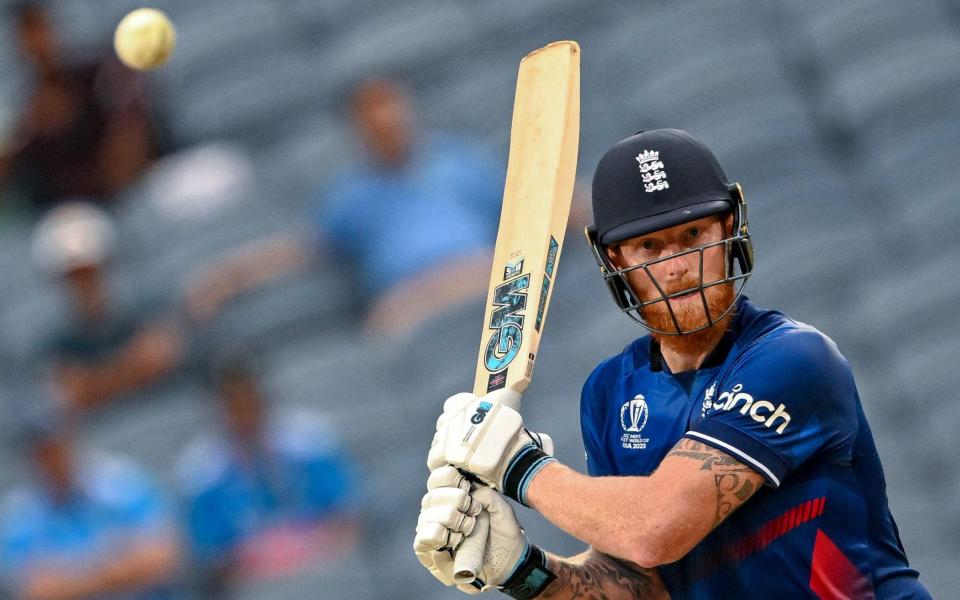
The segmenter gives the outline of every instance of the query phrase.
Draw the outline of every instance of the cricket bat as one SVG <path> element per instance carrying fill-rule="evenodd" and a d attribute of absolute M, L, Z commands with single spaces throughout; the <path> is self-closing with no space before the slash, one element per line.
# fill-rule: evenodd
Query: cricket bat
<path fill-rule="evenodd" d="M 558 41 L 530 53 L 520 61 L 513 114 L 508 166 L 473 392 L 479 397 L 501 389 L 511 390 L 512 407 L 519 410 L 521 396 L 529 386 L 548 309 L 570 209 L 576 170 L 579 136 L 580 92 L 580 49 L 575 41 Z M 461 543 L 456 555 L 454 574 L 458 583 L 471 583 L 480 571 L 488 533 L 487 520 L 479 520 L 474 532 Z"/>

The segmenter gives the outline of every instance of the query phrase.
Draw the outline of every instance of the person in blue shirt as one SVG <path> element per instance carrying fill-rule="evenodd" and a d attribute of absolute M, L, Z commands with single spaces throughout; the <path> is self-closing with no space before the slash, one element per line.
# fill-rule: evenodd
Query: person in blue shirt
<path fill-rule="evenodd" d="M 389 80 L 375 79 L 360 84 L 353 95 L 352 110 L 354 125 L 367 150 L 367 160 L 340 174 L 329 187 L 316 213 L 316 228 L 324 243 L 339 258 L 357 266 L 365 292 L 375 298 L 399 283 L 422 275 L 449 261 L 468 261 L 479 252 L 489 264 L 489 253 L 496 235 L 504 175 L 476 145 L 451 134 L 419 131 L 415 125 L 411 99 L 400 85 Z"/>
<path fill-rule="evenodd" d="M 366 330 L 381 334 L 399 334 L 411 330 L 444 307 L 485 296 L 489 267 L 498 226 L 505 171 L 476 143 L 462 135 L 421 130 L 416 121 L 413 100 L 401 83 L 380 77 L 362 81 L 351 93 L 350 113 L 353 129 L 365 152 L 361 159 L 337 175 L 323 190 L 309 219 L 310 233 L 306 237 L 286 232 L 245 245 L 199 273 L 190 293 L 192 312 L 200 317 L 214 313 L 228 298 L 311 263 L 323 263 L 324 268 L 341 267 L 355 277 L 366 314 Z"/>
<path fill-rule="evenodd" d="M 105 454 L 76 452 L 68 423 L 57 419 L 31 422 L 26 425 L 21 440 L 29 455 L 32 478 L 9 491 L 0 508 L 0 584 L 10 598 L 34 600 L 164 600 L 175 597 L 179 557 L 179 543 L 172 511 L 156 485 L 139 469 L 122 458 Z"/>
<path fill-rule="evenodd" d="M 581 420 L 589 477 L 563 466 L 551 456 L 548 438 L 524 429 L 515 392 L 503 389 L 482 398 L 463 393 L 447 400 L 428 459 L 431 473 L 414 547 L 421 561 L 439 580 L 469 592 L 497 587 L 514 598 L 712 598 L 926 599 L 930 597 L 908 562 L 886 499 L 884 475 L 849 365 L 828 336 L 779 312 L 757 307 L 742 293 L 754 264 L 745 204 L 739 185 L 730 183 L 711 151 L 683 131 L 666 129 L 641 132 L 618 143 L 601 158 L 593 182 L 594 224 L 586 232 L 603 276 L 619 308 L 651 331 L 594 369 L 581 391 Z M 534 508 L 559 527 L 592 547 L 573 559 L 552 556 L 527 542 L 505 497 Z M 474 582 L 453 579 L 460 541 L 473 539 L 475 529 L 489 535 L 483 560 Z"/>
<path fill-rule="evenodd" d="M 215 376 L 223 431 L 202 434 L 186 448 L 177 466 L 189 541 L 205 597 L 213 597 L 236 583 L 277 576 L 354 547 L 357 538 L 357 476 L 355 466 L 342 447 L 334 430 L 320 415 L 307 411 L 270 411 L 253 366 L 244 359 L 230 359 L 217 367 Z"/>

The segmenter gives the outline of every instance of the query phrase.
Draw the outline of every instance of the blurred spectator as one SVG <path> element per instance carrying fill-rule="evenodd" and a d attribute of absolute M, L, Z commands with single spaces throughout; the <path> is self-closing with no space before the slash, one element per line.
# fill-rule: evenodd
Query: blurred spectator
<path fill-rule="evenodd" d="M 34 82 L 9 147 L 0 149 L 0 180 L 15 180 L 35 208 L 44 209 L 66 197 L 79 196 L 107 199 L 136 179 L 158 153 L 159 137 L 142 77 L 121 65 L 111 51 L 97 61 L 73 63 L 63 53 L 44 4 L 38 0 L 18 2 L 9 12 L 15 27 L 19 49 L 32 73 Z"/>
<path fill-rule="evenodd" d="M 223 423 L 221 432 L 204 434 L 186 449 L 177 468 L 187 513 L 188 530 L 205 597 L 216 596 L 237 583 L 283 576 L 322 560 L 334 558 L 353 546 L 356 540 L 355 516 L 357 495 L 355 470 L 328 424 L 316 415 L 305 411 L 274 413 L 268 409 L 256 375 L 246 363 L 234 360 L 219 367 L 215 375 Z"/>
<path fill-rule="evenodd" d="M 184 341 L 180 329 L 170 320 L 159 320 L 141 311 L 126 311 L 113 304 L 106 280 L 105 269 L 112 252 L 115 233 L 114 227 L 108 215 L 94 205 L 71 201 L 51 211 L 38 226 L 34 236 L 33 249 L 37 265 L 52 275 L 61 278 L 72 302 L 73 318 L 66 328 L 58 333 L 52 349 L 53 377 L 62 398 L 73 408 L 84 409 L 152 384 L 171 372 L 183 361 Z"/>
<path fill-rule="evenodd" d="M 487 156 L 467 141 L 444 134 L 419 133 L 415 124 L 411 98 L 397 82 L 375 78 L 364 82 L 353 92 L 351 110 L 353 125 L 367 152 L 367 160 L 339 176 L 327 190 L 312 220 L 314 243 L 284 236 L 260 241 L 231 255 L 197 278 L 192 295 L 195 313 L 209 314 L 234 295 L 308 262 L 318 244 L 326 256 L 350 267 L 359 280 L 369 306 L 368 328 L 376 333 L 400 333 L 408 330 L 445 306 L 485 294 L 501 204 L 503 174 Z"/>
<path fill-rule="evenodd" d="M 173 597 L 173 582 L 177 573 L 179 547 L 171 511 L 152 482 L 134 466 L 120 458 L 97 454 L 78 456 L 75 451 L 71 432 L 66 424 L 54 421 L 30 423 L 23 433 L 22 446 L 28 454 L 31 479 L 10 491 L 0 510 L 0 576 L 6 593 L 15 598 L 29 600 L 159 600 Z"/>

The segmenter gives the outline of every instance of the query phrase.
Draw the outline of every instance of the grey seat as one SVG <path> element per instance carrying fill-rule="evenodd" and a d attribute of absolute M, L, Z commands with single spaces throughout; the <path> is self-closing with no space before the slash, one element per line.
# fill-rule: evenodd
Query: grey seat
<path fill-rule="evenodd" d="M 384 446 L 404 439 L 409 432 L 397 424 L 406 422 L 409 414 L 403 398 L 396 393 L 387 365 L 393 352 L 393 347 L 362 338 L 354 329 L 337 334 L 321 332 L 268 352 L 264 358 L 264 371 L 270 396 L 288 404 L 319 409 L 328 414 L 345 443 L 361 461 L 374 460 Z"/>
<path fill-rule="evenodd" d="M 723 55 L 743 47 L 766 42 L 769 35 L 769 23 L 772 17 L 768 8 L 750 2 L 738 1 L 719 4 L 702 0 L 697 2 L 669 3 L 639 8 L 632 3 L 623 6 L 622 11 L 612 15 L 612 23 L 595 33 L 607 40 L 606 55 L 612 56 L 614 47 L 621 59 L 617 64 L 635 68 L 638 74 L 655 74 L 672 66 L 681 65 L 709 54 Z"/>
<path fill-rule="evenodd" d="M 902 128 L 925 122 L 945 112 L 954 116 L 960 112 L 960 104 L 955 100 L 960 84 L 960 71 L 954 66 L 960 62 L 960 40 L 952 33 L 942 32 L 906 39 L 896 44 L 883 44 L 859 61 L 847 63 L 835 69 L 828 77 L 828 101 L 835 102 L 835 110 L 842 113 L 852 130 L 870 135 L 888 128 Z"/>
<path fill-rule="evenodd" d="M 960 287 L 955 276 L 957 262 L 960 257 L 960 249 L 955 244 L 943 247 L 939 253 L 930 252 L 915 256 L 912 261 L 880 277 L 862 282 L 858 312 L 861 319 L 875 327 L 883 327 L 884 336 L 892 346 L 903 342 L 910 331 L 923 331 L 932 335 L 937 333 L 937 326 L 943 319 L 954 315 L 956 300 L 960 295 Z M 871 333 L 869 329 L 864 333 Z"/>
<path fill-rule="evenodd" d="M 171 108 L 175 136 L 182 143 L 225 138 L 255 142 L 259 138 L 270 137 L 273 127 L 298 112 L 311 110 L 328 89 L 326 81 L 313 63 L 299 50 L 281 47 L 272 47 L 266 51 L 251 56 L 249 60 L 217 69 L 180 90 Z"/>
<path fill-rule="evenodd" d="M 282 125 L 276 132 L 275 140 L 256 149 L 255 160 L 265 194 L 273 202 L 290 208 L 293 212 L 308 216 L 321 199 L 318 195 L 324 182 L 330 181 L 354 156 L 353 150 L 354 135 L 349 129 L 346 114 L 336 114 L 325 112 L 311 112 Z"/>
<path fill-rule="evenodd" d="M 779 4 L 791 26 L 792 31 L 800 34 L 806 51 L 812 53 L 829 72 L 833 66 L 868 60 L 879 45 L 894 45 L 901 41 L 935 32 L 949 31 L 943 4 L 936 0 L 921 0 L 907 4 L 893 0 L 856 0 L 838 3 L 827 0 L 817 0 L 812 2 L 797 3 L 785 2 Z"/>
<path fill-rule="evenodd" d="M 919 127 L 863 144 L 865 176 L 886 193 L 886 202 L 875 206 L 900 233 L 899 250 L 909 260 L 925 260 L 926 255 L 942 251 L 946 240 L 952 240 L 953 233 L 960 224 L 960 212 L 956 200 L 960 191 L 960 176 L 956 168 L 960 155 L 960 122 L 957 115 L 944 115 L 942 122 L 925 127 Z"/>
<path fill-rule="evenodd" d="M 0 270 L 3 274 L 7 285 L 0 287 L 0 307 L 26 300 L 34 295 L 47 284 L 46 278 L 34 264 L 31 249 L 31 245 L 33 226 L 28 222 L 21 225 L 11 226 L 0 232 Z"/>
<path fill-rule="evenodd" d="M 213 427 L 216 422 L 213 414 L 215 407 L 208 389 L 198 381 L 182 377 L 136 393 L 101 409 L 82 422 L 82 434 L 83 442 L 95 448 L 117 453 L 131 458 L 159 477 L 164 484 L 173 484 L 173 468 L 180 451 L 205 428 Z"/>
<path fill-rule="evenodd" d="M 169 62 L 158 75 L 182 88 L 190 89 L 198 82 L 209 77 L 217 71 L 248 63 L 264 52 L 275 51 L 277 47 L 287 47 L 289 40 L 280 17 L 282 10 L 272 2 L 259 2 L 255 0 L 209 0 L 205 2 L 173 2 L 166 9 L 177 30 L 177 47 Z"/>
<path fill-rule="evenodd" d="M 318 560 L 313 564 L 280 578 L 249 582 L 237 586 L 230 591 L 227 596 L 231 600 L 299 600 L 307 597 L 322 600 L 338 600 L 347 598 L 361 600 L 378 600 L 382 597 L 379 590 L 384 586 L 379 573 L 375 573 L 369 568 L 372 563 L 359 548 L 347 553 Z"/>
<path fill-rule="evenodd" d="M 391 10 L 352 24 L 350 28 L 329 39 L 322 46 L 313 50 L 319 68 L 323 68 L 322 77 L 336 89 L 343 89 L 365 73 L 401 72 L 410 77 L 422 72 L 441 58 L 467 46 L 478 32 L 468 10 L 460 4 L 433 0 L 418 0 L 393 6 Z"/>
<path fill-rule="evenodd" d="M 127 279 L 146 289 L 164 290 L 169 294 L 178 294 L 185 277 L 209 261 L 221 258 L 228 250 L 268 236 L 291 231 L 293 220 L 282 205 L 269 203 L 255 186 L 252 173 L 242 154 L 238 156 L 227 147 L 206 147 L 192 154 L 205 157 L 190 158 L 179 166 L 161 167 L 139 187 L 130 190 L 118 216 L 118 229 L 126 251 L 118 254 L 122 261 L 118 266 Z"/>

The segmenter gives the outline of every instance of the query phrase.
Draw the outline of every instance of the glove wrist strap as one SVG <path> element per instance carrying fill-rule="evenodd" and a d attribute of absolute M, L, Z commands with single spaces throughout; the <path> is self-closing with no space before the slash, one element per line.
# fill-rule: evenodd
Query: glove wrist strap
<path fill-rule="evenodd" d="M 530 482 L 539 471 L 548 464 L 557 460 L 545 453 L 533 443 L 522 448 L 513 458 L 504 473 L 502 491 L 505 496 L 525 506 L 529 507 L 526 497 L 527 488 Z"/>
<path fill-rule="evenodd" d="M 517 600 L 532 600 L 541 594 L 552 581 L 556 580 L 556 575 L 547 568 L 546 557 L 543 551 L 536 546 L 530 545 L 514 570 L 499 590 L 508 596 Z"/>

